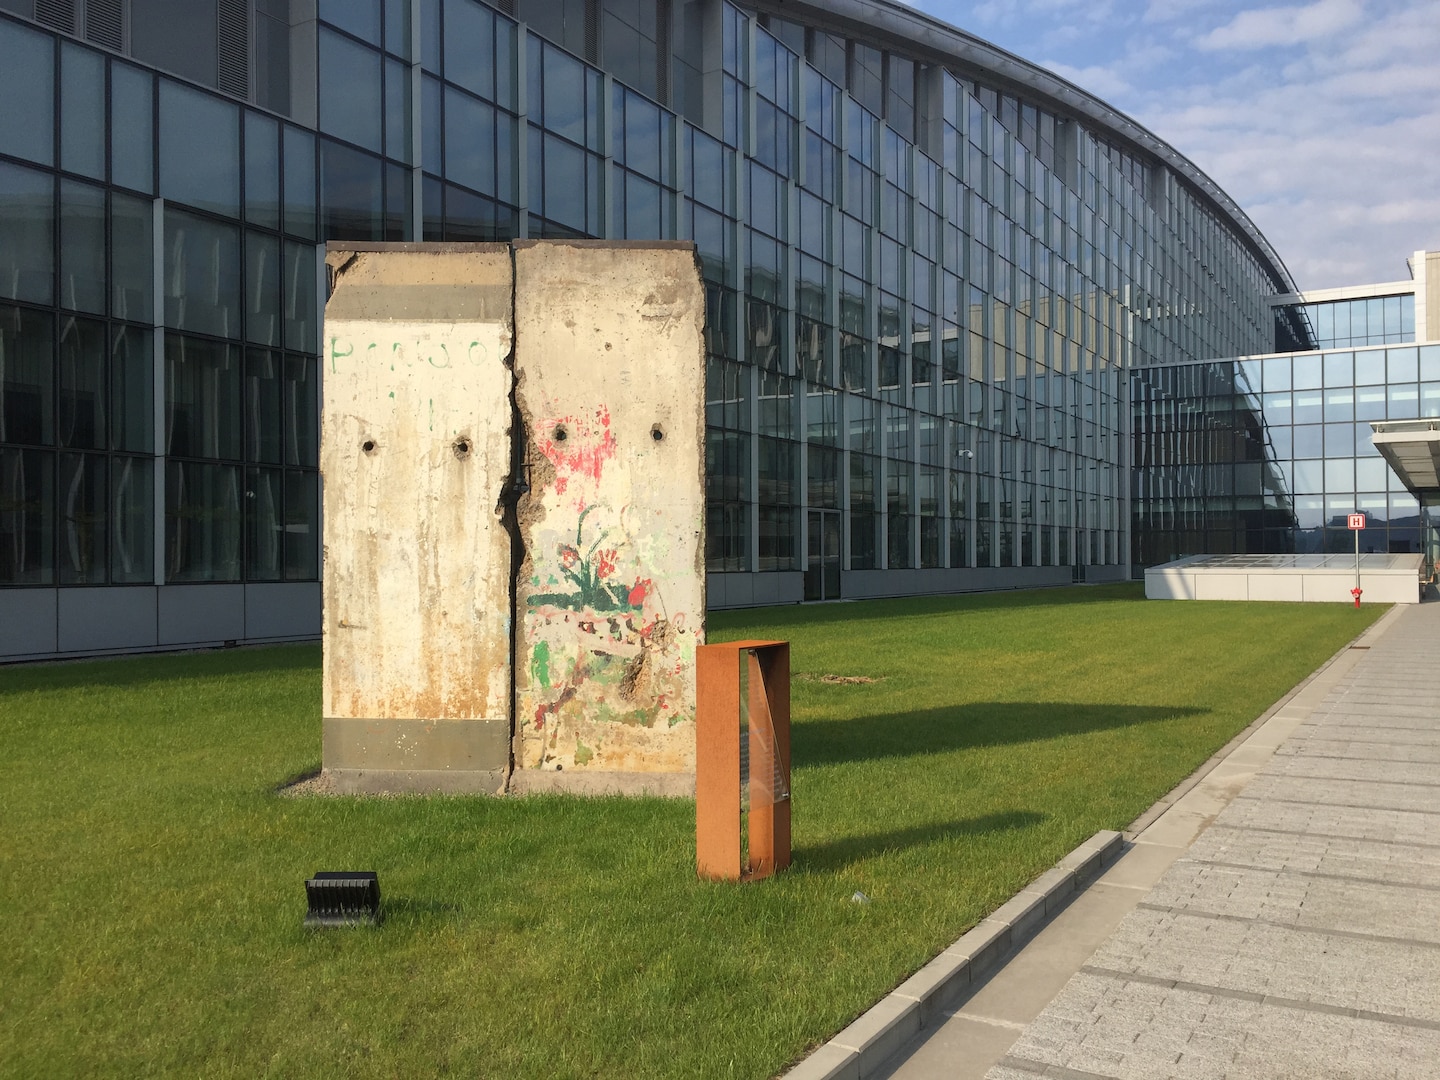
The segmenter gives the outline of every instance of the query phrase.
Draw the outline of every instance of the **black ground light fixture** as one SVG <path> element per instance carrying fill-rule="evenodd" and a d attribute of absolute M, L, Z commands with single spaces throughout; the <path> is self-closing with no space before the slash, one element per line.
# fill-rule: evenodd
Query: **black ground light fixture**
<path fill-rule="evenodd" d="M 378 877 L 375 871 L 347 871 L 343 872 L 318 872 L 305 882 L 308 908 L 304 921 L 305 927 L 322 927 L 364 925 L 377 925 L 381 922 Z"/>

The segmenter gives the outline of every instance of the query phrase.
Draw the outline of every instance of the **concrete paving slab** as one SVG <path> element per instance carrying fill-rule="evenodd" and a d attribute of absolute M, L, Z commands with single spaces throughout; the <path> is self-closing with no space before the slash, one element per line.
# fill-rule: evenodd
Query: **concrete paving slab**
<path fill-rule="evenodd" d="M 1189 989 L 1153 987 L 1085 973 L 1067 986 L 1057 1022 L 1036 1022 L 1018 1039 L 1000 1068 L 989 1074 L 992 1080 L 1031 1080 L 1038 1075 L 1073 1077 L 1073 1073 L 1043 1072 L 1045 1066 L 1119 1080 L 1158 1080 L 1164 1078 L 1260 1077 L 1290 1080 L 1297 1077 L 1374 1077 L 1432 1078 L 1440 1052 L 1440 1031 L 1425 1027 L 1405 1026 L 1360 1016 L 1297 1009 L 1250 998 L 1215 995 Z"/>
<path fill-rule="evenodd" d="M 1322 835 L 1235 828 L 1217 820 L 1189 849 L 1189 858 L 1204 863 L 1223 863 L 1368 880 L 1377 880 L 1440 889 L 1440 846 L 1388 843 Z"/>
<path fill-rule="evenodd" d="M 1314 805 L 1327 805 L 1363 809 L 1384 809 L 1426 813 L 1436 817 L 1435 827 L 1440 827 L 1440 806 L 1436 802 L 1434 789 L 1421 789 L 1407 785 L 1388 785 L 1367 781 L 1260 775 L 1252 781 L 1246 793 L 1255 798 Z"/>
<path fill-rule="evenodd" d="M 1331 756 L 1326 757 L 1287 755 L 1276 762 L 1268 771 L 1272 775 L 1318 780 L 1331 779 L 1409 785 L 1420 789 L 1429 788 L 1440 789 L 1440 772 L 1430 762 L 1403 760 L 1378 761 L 1361 758 Z M 1436 808 L 1440 810 L 1440 790 L 1437 790 Z"/>
<path fill-rule="evenodd" d="M 1435 815 L 1421 812 L 1377 808 L 1363 809 L 1347 806 L 1332 806 L 1291 802 L 1267 801 L 1243 792 L 1216 820 L 1217 824 L 1225 824 L 1240 828 L 1263 828 L 1386 842 L 1422 844 L 1440 842 L 1440 830 Z"/>

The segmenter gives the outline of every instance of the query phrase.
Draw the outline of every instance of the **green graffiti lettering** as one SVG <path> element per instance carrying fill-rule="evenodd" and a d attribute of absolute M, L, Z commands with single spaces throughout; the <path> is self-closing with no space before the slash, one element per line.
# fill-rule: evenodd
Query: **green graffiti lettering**
<path fill-rule="evenodd" d="M 345 344 L 349 347 L 343 351 L 340 350 L 338 337 L 332 336 L 330 340 L 330 357 L 332 374 L 338 369 L 336 363 L 338 359 L 346 358 L 353 355 L 354 349 L 353 344 L 347 341 Z"/>
<path fill-rule="evenodd" d="M 533 651 L 531 665 L 532 678 L 539 683 L 541 687 L 548 690 L 551 686 L 550 679 L 550 651 L 548 642 L 541 640 L 536 645 Z"/>

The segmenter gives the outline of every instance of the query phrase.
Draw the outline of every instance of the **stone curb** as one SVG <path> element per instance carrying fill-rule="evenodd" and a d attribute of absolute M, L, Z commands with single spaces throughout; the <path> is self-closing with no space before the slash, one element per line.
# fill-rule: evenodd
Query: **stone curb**
<path fill-rule="evenodd" d="M 1126 844 L 1121 833 L 1103 829 L 1071 852 L 853 1022 L 784 1075 L 785 1080 L 866 1080 L 911 1038 L 998 967 L 1002 958 L 1034 936 L 1043 925 L 1120 856 Z"/>

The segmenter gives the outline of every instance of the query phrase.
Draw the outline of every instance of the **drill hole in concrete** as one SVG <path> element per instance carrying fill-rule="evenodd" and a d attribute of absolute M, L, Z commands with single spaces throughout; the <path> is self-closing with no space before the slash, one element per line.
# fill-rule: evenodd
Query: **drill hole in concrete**
<path fill-rule="evenodd" d="M 461 437 L 454 442 L 453 447 L 453 451 L 457 459 L 464 459 L 470 454 L 470 443 L 466 437 Z"/>
<path fill-rule="evenodd" d="M 362 444 L 361 448 L 363 453 L 367 455 L 373 454 L 376 449 L 376 442 L 372 439 L 366 439 Z"/>
<path fill-rule="evenodd" d="M 658 423 L 653 425 L 651 431 L 651 436 L 654 441 L 659 442 L 665 438 L 665 433 L 662 426 Z"/>
<path fill-rule="evenodd" d="M 552 436 L 555 442 L 563 442 L 567 439 L 568 435 L 566 428 L 562 425 L 557 425 L 553 431 Z"/>

